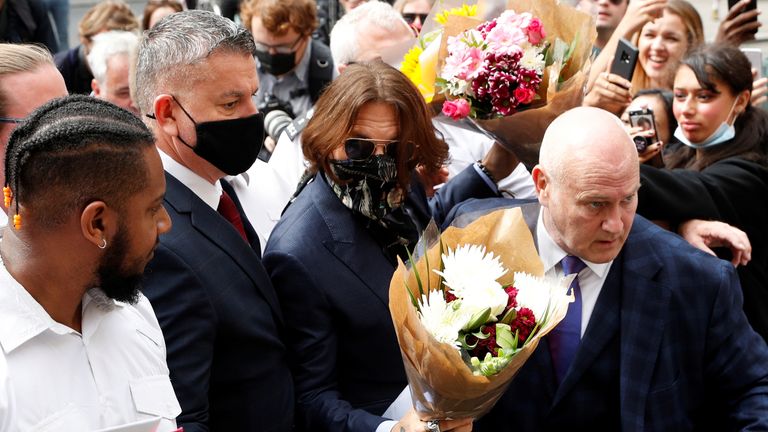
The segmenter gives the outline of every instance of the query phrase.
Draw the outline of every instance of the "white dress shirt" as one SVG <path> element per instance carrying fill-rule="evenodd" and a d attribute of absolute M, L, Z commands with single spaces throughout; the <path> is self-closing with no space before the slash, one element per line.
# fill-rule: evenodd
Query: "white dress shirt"
<path fill-rule="evenodd" d="M 598 298 L 613 261 L 599 264 L 582 259 L 586 266 L 578 275 L 582 299 L 581 337 L 583 337 Z M 544 225 L 542 214 L 543 206 L 539 214 L 537 226 L 537 235 L 538 251 L 543 264 L 546 277 L 560 278 L 564 276 L 560 261 L 568 254 L 555 243 Z"/>
<path fill-rule="evenodd" d="M 467 127 L 465 121 L 457 122 L 441 114 L 433 119 L 433 125 L 438 130 L 449 147 L 450 159 L 448 164 L 449 178 L 454 176 L 475 162 L 484 158 L 494 144 L 493 140 L 472 127 Z M 534 184 L 531 175 L 522 163 L 519 163 L 515 169 L 506 177 L 498 181 L 497 186 L 502 195 L 513 198 L 522 199 L 531 199 L 537 197 Z"/>
<path fill-rule="evenodd" d="M 4 265 L 0 266 L 0 345 L 7 359 L 9 380 L 16 407 L 16 431 L 88 431 L 155 418 L 162 418 L 158 431 L 176 430 L 175 418 L 182 412 L 170 382 L 163 335 L 149 301 L 142 294 L 136 306 L 108 299 L 99 288 L 90 289 L 82 298 L 82 331 L 78 332 L 53 320 L 43 307 L 10 275 Z"/>
<path fill-rule="evenodd" d="M 0 349 L 0 432 L 9 432 L 13 430 L 11 426 L 15 424 L 15 408 L 13 395 L 11 392 L 10 384 L 8 380 L 8 375 L 7 366 L 4 354 Z"/>
<path fill-rule="evenodd" d="M 198 197 L 214 210 L 217 210 L 222 193 L 222 188 L 219 182 L 213 184 L 203 178 L 188 168 L 182 165 L 158 148 L 164 170 L 167 172 L 191 190 Z"/>

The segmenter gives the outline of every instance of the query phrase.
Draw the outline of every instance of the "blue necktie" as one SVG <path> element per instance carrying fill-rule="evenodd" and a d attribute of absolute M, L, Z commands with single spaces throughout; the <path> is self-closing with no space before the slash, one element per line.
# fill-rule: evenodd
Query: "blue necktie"
<path fill-rule="evenodd" d="M 577 275 L 572 282 L 570 286 L 575 297 L 575 301 L 570 303 L 565 317 L 549 334 L 548 341 L 558 384 L 561 383 L 571 364 L 580 343 L 581 333 L 582 300 L 578 277 Z M 578 258 L 570 255 L 562 259 L 561 263 L 564 275 L 577 274 L 585 268 L 586 264 Z"/>

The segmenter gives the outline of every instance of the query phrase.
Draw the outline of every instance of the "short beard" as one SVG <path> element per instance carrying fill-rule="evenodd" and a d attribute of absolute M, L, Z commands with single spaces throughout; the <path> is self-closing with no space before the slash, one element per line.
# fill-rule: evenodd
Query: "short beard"
<path fill-rule="evenodd" d="M 102 259 L 97 271 L 100 287 L 106 296 L 114 300 L 131 304 L 136 304 L 140 298 L 141 283 L 143 278 L 143 272 L 133 273 L 125 270 L 126 264 L 131 264 L 126 262 L 126 255 L 129 243 L 125 227 L 121 224 L 115 237 L 113 238 L 112 243 L 106 251 Z"/>

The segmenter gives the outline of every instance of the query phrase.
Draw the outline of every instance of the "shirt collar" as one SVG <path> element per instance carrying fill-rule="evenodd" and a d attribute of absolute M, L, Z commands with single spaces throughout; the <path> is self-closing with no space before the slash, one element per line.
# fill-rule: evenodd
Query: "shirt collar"
<path fill-rule="evenodd" d="M 53 320 L 49 314 L 9 272 L 0 259 L 0 345 L 5 353 L 9 353 L 47 330 L 60 335 L 78 333 L 74 330 Z M 109 298 L 98 288 L 92 288 L 83 296 L 82 303 L 83 317 L 87 307 L 92 303 L 104 312 L 108 312 L 117 307 L 123 307 L 120 303 Z"/>
<path fill-rule="evenodd" d="M 541 207 L 538 218 L 536 230 L 540 258 L 541 258 L 545 273 L 549 272 L 557 266 L 564 257 L 568 255 L 552 238 L 544 224 L 542 214 L 545 208 Z M 586 264 L 588 268 L 600 278 L 604 278 L 607 272 L 611 268 L 612 260 L 606 263 L 595 263 L 579 257 Z"/>
<path fill-rule="evenodd" d="M 214 210 L 217 210 L 222 192 L 220 182 L 212 184 L 188 168 L 179 163 L 168 155 L 161 149 L 159 152 L 164 169 L 188 188 L 205 203 Z"/>

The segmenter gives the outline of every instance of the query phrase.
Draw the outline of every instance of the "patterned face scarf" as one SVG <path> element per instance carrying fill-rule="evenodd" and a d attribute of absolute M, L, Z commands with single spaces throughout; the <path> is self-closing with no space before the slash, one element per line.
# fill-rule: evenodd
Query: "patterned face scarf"
<path fill-rule="evenodd" d="M 331 168 L 335 176 L 348 183 L 341 185 L 330 182 L 334 192 L 341 200 L 344 205 L 353 211 L 361 214 L 374 221 L 380 221 L 388 214 L 403 204 L 404 198 L 404 192 L 397 182 L 397 169 L 395 159 L 388 155 L 375 155 L 363 161 L 351 160 L 334 160 L 330 161 Z"/>
<path fill-rule="evenodd" d="M 339 197 L 343 204 L 355 213 L 363 216 L 370 222 L 367 226 L 368 231 L 382 248 L 383 252 L 392 265 L 397 265 L 397 256 L 404 260 L 408 259 L 408 252 L 418 239 L 418 231 L 413 220 L 403 205 L 405 198 L 405 192 L 397 182 L 397 169 L 395 159 L 387 155 L 377 155 L 362 161 L 347 160 L 330 162 L 333 173 L 340 179 L 348 181 L 343 185 L 339 185 L 327 178 L 335 194 Z"/>

